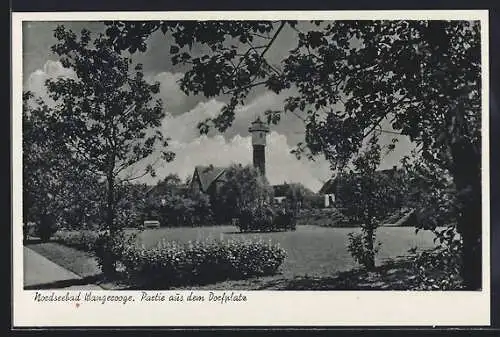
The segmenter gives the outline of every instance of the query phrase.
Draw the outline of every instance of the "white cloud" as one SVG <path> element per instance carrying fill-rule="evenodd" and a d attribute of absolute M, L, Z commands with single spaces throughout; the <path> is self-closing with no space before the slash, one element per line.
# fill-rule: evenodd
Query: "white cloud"
<path fill-rule="evenodd" d="M 220 110 L 225 104 L 214 99 L 205 102 L 199 102 L 193 109 L 186 113 L 174 116 L 168 113 L 162 124 L 162 130 L 166 136 L 170 137 L 172 140 L 182 142 L 188 142 L 199 137 L 200 136 L 197 124 L 207 118 L 211 118 L 216 117 Z M 210 135 L 214 135 L 213 131 Z"/>
<path fill-rule="evenodd" d="M 47 60 L 42 69 L 38 69 L 30 74 L 26 80 L 24 86 L 24 90 L 28 90 L 32 92 L 37 96 L 43 99 L 49 104 L 54 102 L 49 98 L 45 84 L 46 79 L 65 78 L 63 77 L 72 78 L 76 78 L 76 74 L 72 69 L 63 67 L 62 63 L 58 61 Z"/>
<path fill-rule="evenodd" d="M 151 82 L 160 82 L 160 92 L 158 97 L 162 99 L 164 108 L 167 111 L 176 111 L 183 106 L 186 101 L 187 97 L 182 91 L 179 86 L 178 81 L 185 75 L 182 73 L 161 72 L 153 76 L 149 76 L 145 78 Z"/>

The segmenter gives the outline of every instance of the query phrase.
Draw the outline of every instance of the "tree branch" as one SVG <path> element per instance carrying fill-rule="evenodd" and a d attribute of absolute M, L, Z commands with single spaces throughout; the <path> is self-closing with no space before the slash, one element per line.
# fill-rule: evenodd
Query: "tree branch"
<path fill-rule="evenodd" d="M 261 38 L 268 39 L 268 40 L 272 38 L 270 36 L 266 36 L 256 33 L 252 33 L 252 35 L 256 36 Z"/>
<path fill-rule="evenodd" d="M 251 83 L 250 84 L 243 86 L 239 87 L 239 88 L 228 91 L 223 92 L 223 94 L 231 94 L 237 92 L 239 92 L 246 89 L 250 89 L 250 88 L 265 84 L 268 81 L 259 81 L 261 82 Z"/>
<path fill-rule="evenodd" d="M 261 52 L 260 57 L 259 63 L 257 67 L 257 71 L 260 70 L 261 65 L 264 60 L 264 56 L 266 53 L 270 48 L 280 33 L 283 29 L 285 25 L 285 23 L 283 20 L 280 25 L 268 44 L 267 45 L 265 49 Z"/>
<path fill-rule="evenodd" d="M 264 59 L 265 64 L 270 67 L 270 69 L 274 71 L 277 75 L 282 75 L 282 73 L 270 64 Z M 266 46 L 262 46 L 254 47 L 249 40 L 248 42 L 247 40 L 247 44 L 252 48 L 254 52 L 258 54 L 257 48 L 266 48 Z"/>
<path fill-rule="evenodd" d="M 396 102 L 388 106 L 384 109 L 385 111 L 385 113 L 381 116 L 379 118 L 376 123 L 374 123 L 367 133 L 363 135 L 363 139 L 364 139 L 368 136 L 377 128 L 384 118 L 386 118 L 388 113 L 389 113 L 388 109 L 393 109 L 406 98 L 406 95 L 404 95 Z"/>

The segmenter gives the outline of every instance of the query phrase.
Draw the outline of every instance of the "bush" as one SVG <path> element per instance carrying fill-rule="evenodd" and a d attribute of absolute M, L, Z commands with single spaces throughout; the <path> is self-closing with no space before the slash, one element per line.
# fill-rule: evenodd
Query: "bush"
<path fill-rule="evenodd" d="M 250 277 L 269 275 L 275 273 L 286 257 L 286 252 L 277 245 L 260 241 L 236 241 L 208 240 L 198 241 L 181 244 L 174 242 L 161 242 L 156 248 L 148 249 L 132 245 L 125 249 L 121 260 L 124 265 L 127 275 L 136 283 L 155 287 L 168 287 L 182 285 L 211 283 L 231 279 L 242 279 Z"/>
<path fill-rule="evenodd" d="M 335 208 L 325 208 L 323 209 L 317 209 L 303 210 L 299 215 L 297 219 L 297 225 L 311 225 L 324 227 L 341 228 L 346 228 L 359 227 L 359 225 L 351 221 L 346 217 L 342 213 L 342 212 Z"/>
<path fill-rule="evenodd" d="M 115 276 L 117 269 L 117 264 L 121 260 L 126 249 L 135 245 L 135 234 L 127 234 L 122 230 L 118 230 L 111 233 L 107 231 L 99 233 L 94 245 L 94 252 L 99 266 L 104 274 L 109 277 Z"/>
<path fill-rule="evenodd" d="M 93 252 L 94 250 L 95 244 L 99 236 L 99 232 L 95 231 L 87 230 L 82 230 L 78 231 L 63 231 L 57 232 L 54 236 L 54 240 L 60 243 L 73 248 L 84 251 L 89 252 Z"/>
<path fill-rule="evenodd" d="M 370 269 L 374 267 L 374 257 L 378 252 L 380 248 L 381 242 L 374 243 L 373 248 L 370 247 L 369 243 L 366 239 L 365 235 L 361 233 L 348 233 L 348 244 L 347 248 L 349 252 L 356 262 Z"/>
<path fill-rule="evenodd" d="M 214 224 L 213 216 L 209 196 L 199 193 L 186 195 L 170 193 L 165 194 L 154 198 L 152 196 L 142 211 L 142 220 L 159 220 L 162 226 L 172 227 L 195 226 L 209 226 Z M 159 201 L 163 199 L 163 204 Z"/>
<path fill-rule="evenodd" d="M 436 239 L 440 239 L 441 243 L 439 246 L 431 250 L 427 250 L 413 256 L 413 266 L 419 282 L 418 290 L 457 290 L 464 289 L 463 280 L 460 273 L 462 266 L 461 252 L 462 248 L 460 240 L 453 237 L 448 238 L 444 235 L 450 234 L 453 235 L 452 226 L 442 232 L 437 232 Z"/>
<path fill-rule="evenodd" d="M 55 217 L 51 215 L 43 215 L 37 224 L 36 231 L 36 233 L 40 238 L 43 242 L 45 242 L 49 241 L 52 236 L 56 233 L 58 228 L 57 225 Z"/>
<path fill-rule="evenodd" d="M 285 230 L 289 229 L 294 230 L 296 229 L 296 215 L 289 209 L 276 208 L 269 205 L 264 205 L 260 207 L 245 207 L 240 212 L 237 225 L 242 232 L 247 231 L 270 231 Z"/>

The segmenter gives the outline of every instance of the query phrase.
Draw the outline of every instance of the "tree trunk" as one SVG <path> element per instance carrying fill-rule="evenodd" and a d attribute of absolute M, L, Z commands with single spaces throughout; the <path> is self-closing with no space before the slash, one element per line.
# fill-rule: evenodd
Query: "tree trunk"
<path fill-rule="evenodd" d="M 107 177 L 108 188 L 107 195 L 107 204 L 106 225 L 109 236 L 106 240 L 108 241 L 103 243 L 102 252 L 103 256 L 102 267 L 102 272 L 107 276 L 113 278 L 116 274 L 116 263 L 117 263 L 114 252 L 113 242 L 113 238 L 118 234 L 114 219 L 115 215 L 114 216 L 115 207 L 114 209 L 115 198 L 114 191 L 115 185 L 113 173 L 109 173 Z"/>
<path fill-rule="evenodd" d="M 458 224 L 457 228 L 462 237 L 462 262 L 461 275 L 463 279 L 465 287 L 470 290 L 477 290 L 481 289 L 482 283 L 482 214 L 481 191 L 481 157 L 470 143 L 461 143 L 453 145 L 452 152 L 454 160 L 454 179 L 458 192 L 458 197 L 461 211 L 458 220 Z"/>
<path fill-rule="evenodd" d="M 366 257 L 365 266 L 369 271 L 373 271 L 375 268 L 375 262 L 374 241 L 374 227 L 372 223 L 368 222 L 366 224 L 366 228 L 365 237 L 367 253 L 368 253 Z"/>
<path fill-rule="evenodd" d="M 114 204 L 115 200 L 114 191 L 115 186 L 114 182 L 114 178 L 112 174 L 108 174 L 107 179 L 108 186 L 107 197 L 107 208 L 106 221 L 107 229 L 109 230 L 110 234 L 114 232 L 115 231 L 114 220 L 115 215 L 114 212 Z"/>

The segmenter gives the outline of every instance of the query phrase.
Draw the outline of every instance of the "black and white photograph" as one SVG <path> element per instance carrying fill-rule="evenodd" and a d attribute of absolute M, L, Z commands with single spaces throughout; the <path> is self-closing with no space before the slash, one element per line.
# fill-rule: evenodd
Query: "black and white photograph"
<path fill-rule="evenodd" d="M 484 22 L 477 18 L 371 19 L 365 15 L 357 19 L 283 19 L 263 15 L 261 19 L 198 19 L 193 15 L 192 19 L 22 20 L 22 115 L 20 143 L 22 162 L 22 197 L 19 224 L 23 233 L 14 244 L 22 247 L 22 290 L 85 292 L 95 297 L 101 291 L 139 291 L 137 301 L 165 291 L 186 295 L 193 291 L 223 291 L 228 301 L 240 301 L 247 291 L 271 291 L 285 295 L 289 291 L 359 291 L 459 293 L 482 293 L 487 285 L 486 275 L 484 202 L 489 203 L 482 181 L 488 173 L 483 152 L 485 127 Z"/>

